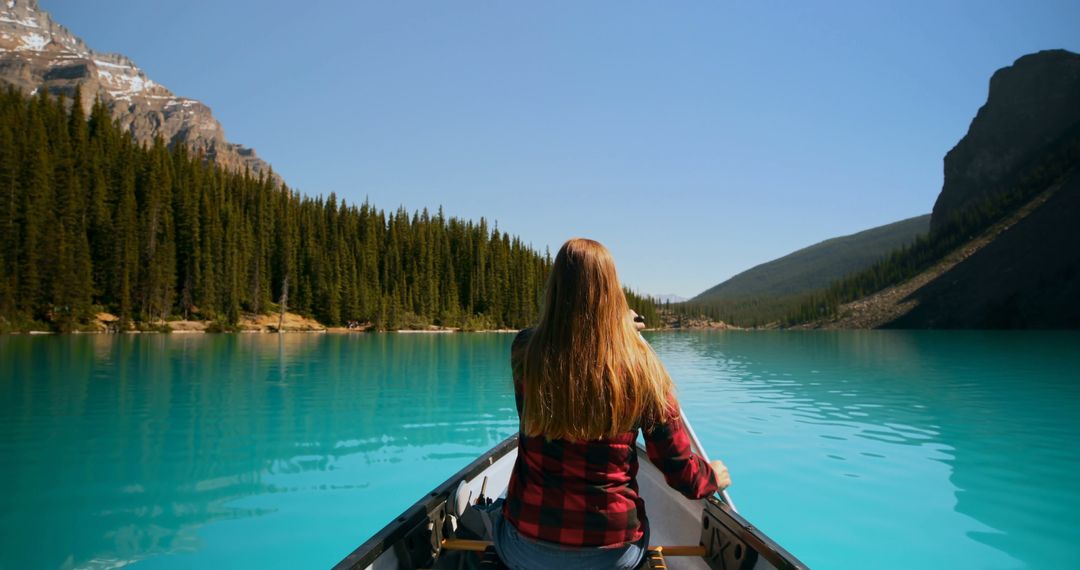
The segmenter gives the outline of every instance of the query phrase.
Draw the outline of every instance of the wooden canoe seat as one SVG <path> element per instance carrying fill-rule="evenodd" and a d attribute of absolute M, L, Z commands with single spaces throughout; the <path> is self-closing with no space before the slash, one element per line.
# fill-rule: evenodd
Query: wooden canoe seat
<path fill-rule="evenodd" d="M 664 557 L 662 548 L 652 548 L 647 551 L 644 559 L 639 567 L 639 570 L 667 570 L 666 561 Z"/>
<path fill-rule="evenodd" d="M 654 546 L 648 550 L 640 568 L 651 570 L 667 570 L 665 556 L 696 556 L 701 557 L 706 554 L 705 546 Z M 449 550 L 466 551 L 481 553 L 481 568 L 504 568 L 498 559 L 492 541 L 448 538 L 442 541 L 442 548 Z"/>

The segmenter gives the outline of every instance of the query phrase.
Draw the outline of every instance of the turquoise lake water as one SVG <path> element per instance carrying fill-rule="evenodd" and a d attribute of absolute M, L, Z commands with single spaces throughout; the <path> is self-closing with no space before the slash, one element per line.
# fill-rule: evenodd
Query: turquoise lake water
<path fill-rule="evenodd" d="M 507 361 L 512 334 L 194 335 L 0 337 L 0 569 L 69 568 L 305 568 L 330 567 L 430 489 L 516 429 Z M 1080 566 L 1080 333 L 855 331 L 851 332 L 718 332 L 646 334 L 679 384 L 680 400 L 711 455 L 726 460 L 733 477 L 732 496 L 744 515 L 813 568 L 1064 568 Z"/>

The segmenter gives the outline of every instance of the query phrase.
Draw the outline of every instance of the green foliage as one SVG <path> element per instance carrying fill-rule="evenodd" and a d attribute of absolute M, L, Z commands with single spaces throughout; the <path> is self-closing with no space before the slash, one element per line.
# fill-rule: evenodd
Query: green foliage
<path fill-rule="evenodd" d="M 706 301 L 691 301 L 663 306 L 678 319 L 697 318 L 707 318 L 714 321 L 720 321 L 742 327 L 758 327 L 782 323 L 789 314 L 800 307 L 810 297 L 809 292 L 799 294 L 775 296 L 742 296 Z"/>
<path fill-rule="evenodd" d="M 398 330 L 422 330 L 426 329 L 433 323 L 427 318 L 412 312 L 404 312 L 400 319 Z"/>
<path fill-rule="evenodd" d="M 334 196 L 307 197 L 274 182 L 272 177 L 225 171 L 181 146 L 169 149 L 162 140 L 140 146 L 112 120 L 105 106 L 97 101 L 87 117 L 78 106 L 41 92 L 30 100 L 10 88 L 0 94 L 0 325 L 12 330 L 22 323 L 45 322 L 57 330 L 75 330 L 89 322 L 98 308 L 117 314 L 121 330 L 178 316 L 213 320 L 212 330 L 234 330 L 242 312 L 265 313 L 281 301 L 288 282 L 287 310 L 311 316 L 329 325 L 368 321 L 383 329 L 420 328 L 432 324 L 519 328 L 534 322 L 551 259 L 496 228 L 427 211 L 386 213 L 367 204 L 348 204 Z"/>
<path fill-rule="evenodd" d="M 808 315 L 821 307 L 817 301 L 822 289 L 836 279 L 872 265 L 895 249 L 898 244 L 909 244 L 929 229 L 930 215 L 924 215 L 821 242 L 745 271 L 686 302 L 667 306 L 676 319 L 705 318 L 745 327 L 754 327 L 786 324 L 795 313 Z"/>
<path fill-rule="evenodd" d="M 221 320 L 214 320 L 207 325 L 206 332 L 209 333 L 219 333 L 236 332 L 240 330 L 239 325 Z"/>
<path fill-rule="evenodd" d="M 44 322 L 26 319 L 17 319 L 13 320 L 0 316 L 0 334 L 4 334 L 28 331 L 49 331 L 51 328 L 49 324 Z"/>
<path fill-rule="evenodd" d="M 645 323 L 648 328 L 662 328 L 664 325 L 658 313 L 657 304 L 656 300 L 650 297 L 641 295 L 629 289 L 624 288 L 629 307 L 643 317 Z"/>
<path fill-rule="evenodd" d="M 492 330 L 498 328 L 497 324 L 489 317 L 484 315 L 475 314 L 467 317 L 461 324 L 461 330 L 466 331 L 471 331 Z"/>
<path fill-rule="evenodd" d="M 142 332 L 157 333 L 163 333 L 167 334 L 172 332 L 172 329 L 164 322 L 156 322 L 152 323 L 140 323 L 136 329 Z"/>

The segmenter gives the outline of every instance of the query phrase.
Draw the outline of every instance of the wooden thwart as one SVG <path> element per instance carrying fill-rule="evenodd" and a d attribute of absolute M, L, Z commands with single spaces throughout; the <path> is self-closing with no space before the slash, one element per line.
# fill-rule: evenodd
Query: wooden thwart
<path fill-rule="evenodd" d="M 448 550 L 482 552 L 494 544 L 490 541 L 448 538 L 442 541 L 442 547 Z M 655 546 L 649 549 L 651 551 L 655 550 L 665 556 L 705 556 L 706 552 L 704 546 L 691 545 L 673 545 L 669 546 Z"/>
<path fill-rule="evenodd" d="M 659 552 L 666 556 L 695 556 L 702 557 L 706 555 L 706 550 L 704 546 L 692 545 L 683 545 L 661 546 L 663 545 L 650 548 L 650 551 L 654 550 Z"/>
<path fill-rule="evenodd" d="M 449 538 L 442 541 L 442 547 L 449 550 L 453 550 L 479 552 L 483 552 L 489 546 L 493 545 L 492 541 L 474 540 Z"/>

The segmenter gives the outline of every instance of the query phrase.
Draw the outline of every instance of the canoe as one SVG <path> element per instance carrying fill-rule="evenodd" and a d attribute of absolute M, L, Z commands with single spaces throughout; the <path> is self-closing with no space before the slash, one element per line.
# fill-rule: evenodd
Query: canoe
<path fill-rule="evenodd" d="M 458 567 L 471 568 L 497 567 L 490 543 L 464 538 L 466 526 L 461 521 L 464 507 L 482 495 L 491 498 L 504 497 L 517 454 L 518 437 L 514 435 L 498 444 L 416 502 L 337 564 L 335 570 L 387 570 Z M 715 495 L 703 500 L 689 500 L 667 486 L 662 473 L 649 460 L 644 448 L 638 445 L 639 471 L 637 477 L 640 492 L 647 506 L 651 532 L 649 555 L 642 568 L 753 570 L 785 570 L 806 569 L 805 565 L 737 513 L 723 497 Z M 463 556 L 471 556 L 467 562 L 459 559 Z"/>

